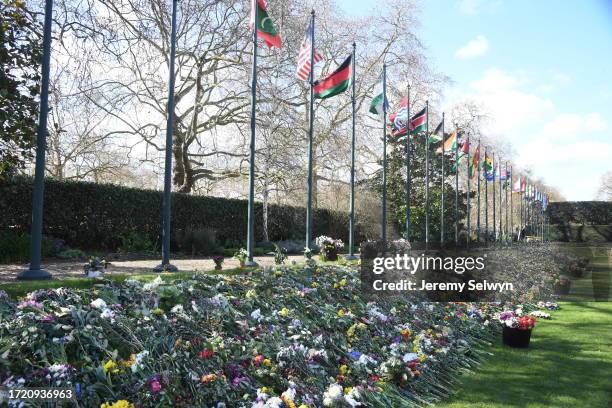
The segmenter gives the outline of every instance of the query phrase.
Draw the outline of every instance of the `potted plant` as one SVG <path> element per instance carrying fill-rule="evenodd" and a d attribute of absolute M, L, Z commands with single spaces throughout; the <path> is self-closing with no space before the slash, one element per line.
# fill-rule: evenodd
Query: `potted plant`
<path fill-rule="evenodd" d="M 322 257 L 324 261 L 337 261 L 338 257 L 338 251 L 344 247 L 344 243 L 339 239 L 334 239 L 330 237 L 322 235 L 316 238 L 315 243 L 320 249 Z"/>
<path fill-rule="evenodd" d="M 239 262 L 240 268 L 244 268 L 245 266 L 246 260 L 248 256 L 247 250 L 243 248 L 240 248 L 233 256 L 233 258 L 238 260 Z"/>
<path fill-rule="evenodd" d="M 212 258 L 215 264 L 215 270 L 222 270 L 222 265 L 224 261 L 224 257 L 220 255 L 215 255 L 217 256 L 213 256 Z"/>
<path fill-rule="evenodd" d="M 518 309 L 517 311 L 504 311 L 499 314 L 499 320 L 503 326 L 503 343 L 511 347 L 518 348 L 527 348 L 530 342 L 531 332 L 536 322 L 536 318 L 529 315 L 523 315 L 522 310 Z"/>
<path fill-rule="evenodd" d="M 111 262 L 108 262 L 104 259 L 100 259 L 96 257 L 91 257 L 88 262 L 84 266 L 84 272 L 87 277 L 93 278 L 98 277 L 104 274 Z"/>
<path fill-rule="evenodd" d="M 555 283 L 554 288 L 554 293 L 558 295 L 565 295 L 569 294 L 571 285 L 571 280 L 566 276 L 560 276 L 557 282 Z"/>

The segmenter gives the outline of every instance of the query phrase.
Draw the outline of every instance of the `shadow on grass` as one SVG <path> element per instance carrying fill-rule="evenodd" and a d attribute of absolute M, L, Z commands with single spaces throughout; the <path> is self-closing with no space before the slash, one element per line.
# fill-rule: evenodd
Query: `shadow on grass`
<path fill-rule="evenodd" d="M 451 399 L 435 406 L 447 408 L 510 408 L 527 407 L 532 408 L 549 407 L 560 408 L 571 407 L 608 408 L 612 406 L 612 384 L 610 380 L 612 372 L 612 307 L 578 303 L 558 313 L 567 312 L 567 317 L 539 323 L 534 331 L 529 349 L 512 349 L 501 345 L 501 338 L 492 351 L 496 355 L 471 374 L 467 375 L 461 379 L 460 391 Z"/>

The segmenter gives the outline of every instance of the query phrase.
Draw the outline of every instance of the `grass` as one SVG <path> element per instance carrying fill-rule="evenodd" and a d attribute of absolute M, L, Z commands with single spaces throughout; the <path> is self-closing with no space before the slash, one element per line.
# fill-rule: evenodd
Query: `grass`
<path fill-rule="evenodd" d="M 507 348 L 500 343 L 493 347 L 494 356 L 480 367 L 462 378 L 458 393 L 448 401 L 438 404 L 435 408 L 539 408 L 548 407 L 561 408 L 568 407 L 609 408 L 612 404 L 612 302 L 563 302 L 560 311 L 552 312 L 553 320 L 539 322 L 533 332 L 530 347 L 524 350 Z"/>
<path fill-rule="evenodd" d="M 588 246 L 568 247 L 577 255 L 591 258 L 591 262 L 586 275 L 581 278 L 572 278 L 571 294 L 563 296 L 562 309 L 551 313 L 554 319 L 550 321 L 540 321 L 533 332 L 530 346 L 527 350 L 513 349 L 501 345 L 501 340 L 490 350 L 496 355 L 472 373 L 462 378 L 458 393 L 446 402 L 436 405 L 436 408 L 550 408 L 580 407 L 589 408 L 612 408 L 612 302 L 593 302 L 592 276 L 606 277 L 612 272 L 606 252 L 594 251 Z"/>

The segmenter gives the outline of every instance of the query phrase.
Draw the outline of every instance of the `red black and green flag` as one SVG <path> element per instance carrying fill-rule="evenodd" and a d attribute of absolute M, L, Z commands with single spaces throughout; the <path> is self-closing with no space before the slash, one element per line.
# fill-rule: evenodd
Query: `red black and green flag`
<path fill-rule="evenodd" d="M 252 0 L 250 28 L 252 29 L 255 24 L 258 39 L 262 39 L 268 47 L 274 47 L 281 48 L 281 38 L 273 24 L 271 19 L 268 15 L 265 0 Z"/>
<path fill-rule="evenodd" d="M 351 82 L 352 70 L 352 55 L 350 55 L 337 69 L 325 78 L 314 83 L 314 94 L 315 98 L 322 99 L 330 98 L 343 92 L 348 88 Z"/>
<path fill-rule="evenodd" d="M 414 135 L 421 133 L 426 131 L 427 112 L 427 108 L 423 108 L 423 109 L 412 117 L 410 121 L 410 133 Z"/>

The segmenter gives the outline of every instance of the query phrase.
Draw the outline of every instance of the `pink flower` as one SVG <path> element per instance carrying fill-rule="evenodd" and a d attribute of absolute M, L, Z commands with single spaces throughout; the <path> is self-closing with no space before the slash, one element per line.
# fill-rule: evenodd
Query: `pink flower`
<path fill-rule="evenodd" d="M 162 388 L 161 383 L 160 383 L 158 378 L 156 377 L 152 379 L 149 384 L 151 392 L 154 394 L 156 394 L 160 392 Z"/>

